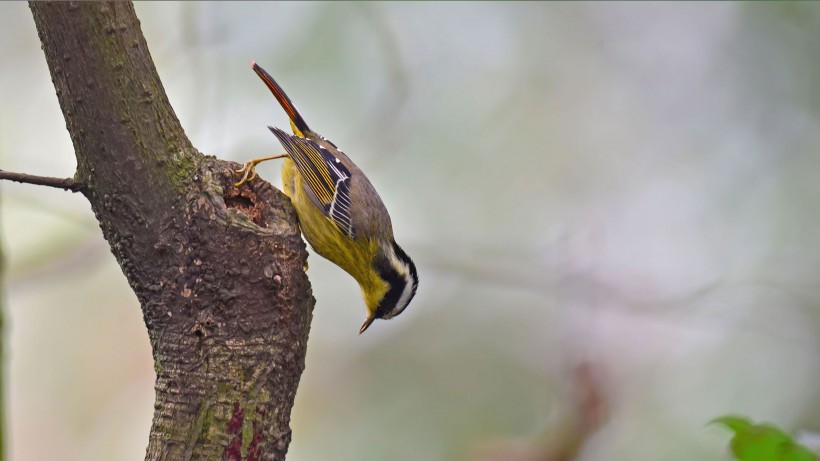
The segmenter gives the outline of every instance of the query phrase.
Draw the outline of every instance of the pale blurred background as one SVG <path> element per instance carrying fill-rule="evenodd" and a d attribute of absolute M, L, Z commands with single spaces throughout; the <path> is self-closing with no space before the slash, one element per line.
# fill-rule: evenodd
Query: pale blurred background
<path fill-rule="evenodd" d="M 367 172 L 390 209 L 398 240 L 419 266 L 421 282 L 416 300 L 401 317 L 356 334 L 365 314 L 356 283 L 336 267 L 312 254 L 309 272 L 317 301 L 304 375 L 293 412 L 290 461 L 348 460 L 477 461 L 727 460 L 728 432 L 705 424 L 724 413 L 738 413 L 794 431 L 820 431 L 820 4 L 276 3 L 191 3 L 137 3 L 143 29 L 168 95 L 192 142 L 203 152 L 238 161 L 282 150 L 265 125 L 287 126 L 285 115 L 247 65 L 253 58 L 279 79 L 312 127 L 335 142 Z M 65 192 L 4 182 L 0 184 L 2 240 L 6 263 L 6 392 L 11 460 L 142 460 L 152 416 L 154 372 L 141 312 L 83 197 Z M 73 152 L 27 4 L 0 2 L 0 169 L 61 177 L 74 174 Z M 280 185 L 278 161 L 260 166 L 261 176 Z"/>

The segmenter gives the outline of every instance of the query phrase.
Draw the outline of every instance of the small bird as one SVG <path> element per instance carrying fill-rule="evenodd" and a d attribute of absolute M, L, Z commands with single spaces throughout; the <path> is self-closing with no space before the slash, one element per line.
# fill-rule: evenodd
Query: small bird
<path fill-rule="evenodd" d="M 418 284 L 418 275 L 414 263 L 395 241 L 390 216 L 379 195 L 363 172 L 336 145 L 310 129 L 287 95 L 271 76 L 252 60 L 252 68 L 273 94 L 289 117 L 293 136 L 275 127 L 268 127 L 286 150 L 285 154 L 251 159 L 236 173 L 244 174 L 236 187 L 256 177 L 255 166 L 265 161 L 283 157 L 282 175 L 284 192 L 289 196 L 296 211 L 302 231 L 307 241 L 317 253 L 345 270 L 359 283 L 369 315 L 358 332 L 362 333 L 377 319 L 389 319 L 398 315 L 405 309 L 415 295 Z"/>

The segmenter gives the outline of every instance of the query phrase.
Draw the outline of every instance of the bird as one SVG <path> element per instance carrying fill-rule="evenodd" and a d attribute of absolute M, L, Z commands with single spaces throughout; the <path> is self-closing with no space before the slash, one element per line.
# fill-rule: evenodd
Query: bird
<path fill-rule="evenodd" d="M 390 319 L 402 313 L 416 294 L 419 281 L 415 263 L 395 241 L 390 215 L 381 198 L 368 178 L 352 160 L 333 143 L 311 129 L 290 99 L 275 80 L 259 65 L 251 60 L 251 67 L 272 93 L 288 116 L 293 135 L 275 127 L 267 126 L 284 148 L 287 153 L 248 160 L 236 173 L 243 174 L 236 188 L 256 177 L 255 166 L 262 162 L 280 158 L 284 159 L 281 171 L 284 192 L 290 199 L 296 212 L 302 233 L 316 253 L 335 264 L 352 276 L 359 284 L 367 311 L 367 316 L 359 331 L 363 333 L 377 319 Z"/>

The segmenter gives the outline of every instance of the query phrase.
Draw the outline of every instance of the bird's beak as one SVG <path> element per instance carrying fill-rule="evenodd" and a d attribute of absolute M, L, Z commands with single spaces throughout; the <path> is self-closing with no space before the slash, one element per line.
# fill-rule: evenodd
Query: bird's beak
<path fill-rule="evenodd" d="M 372 316 L 369 316 L 360 329 L 359 334 L 361 334 L 368 329 L 368 328 L 373 322 L 375 320 L 375 316 L 370 315 Z"/>

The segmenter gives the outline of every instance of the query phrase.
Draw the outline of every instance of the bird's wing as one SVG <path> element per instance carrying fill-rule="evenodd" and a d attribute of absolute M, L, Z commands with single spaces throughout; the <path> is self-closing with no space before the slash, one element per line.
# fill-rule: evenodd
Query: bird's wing
<path fill-rule="evenodd" d="M 306 184 L 305 190 L 313 202 L 323 214 L 334 222 L 341 232 L 351 239 L 356 238 L 351 217 L 351 202 L 350 191 L 351 175 L 349 171 L 335 155 L 315 142 L 305 138 L 291 135 L 277 128 L 269 127 L 285 148 L 290 157 L 295 163 Z"/>

